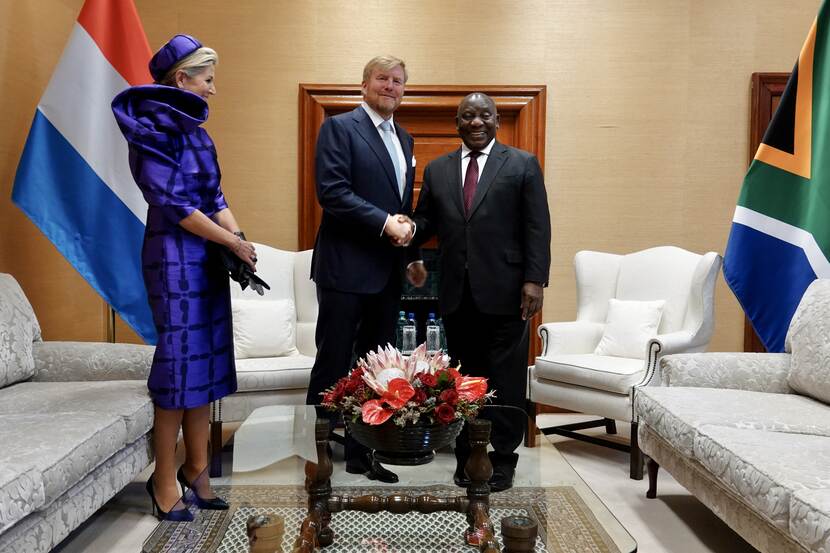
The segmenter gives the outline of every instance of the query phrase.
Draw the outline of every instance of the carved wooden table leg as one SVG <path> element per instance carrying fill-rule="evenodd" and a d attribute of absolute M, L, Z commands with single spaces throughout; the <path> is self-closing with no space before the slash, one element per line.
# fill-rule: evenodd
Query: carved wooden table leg
<path fill-rule="evenodd" d="M 477 546 L 482 553 L 499 553 L 499 548 L 494 536 L 493 526 L 489 517 L 489 496 L 490 490 L 488 482 L 493 473 L 493 468 L 486 450 L 489 440 L 491 428 L 490 421 L 478 419 L 467 422 L 471 449 L 471 453 L 465 466 L 465 470 L 471 481 L 467 494 L 470 504 L 467 518 L 469 527 L 465 532 L 465 540 L 467 544 Z"/>
<path fill-rule="evenodd" d="M 325 419 L 317 419 L 315 426 L 315 437 L 318 463 L 307 461 L 305 467 L 306 478 L 305 483 L 306 490 L 309 496 L 308 503 L 308 514 L 302 524 L 299 537 L 295 541 L 293 553 L 313 553 L 317 546 L 324 547 L 330 545 L 333 540 L 333 532 L 329 526 L 331 515 L 328 509 L 328 501 L 332 491 L 330 479 L 333 468 L 328 449 L 329 421 Z"/>

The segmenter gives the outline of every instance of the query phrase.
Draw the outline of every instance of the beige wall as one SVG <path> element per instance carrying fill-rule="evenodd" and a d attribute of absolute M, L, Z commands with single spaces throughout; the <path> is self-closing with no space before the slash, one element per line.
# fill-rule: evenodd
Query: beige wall
<path fill-rule="evenodd" d="M 234 211 L 250 238 L 289 250 L 297 244 L 297 83 L 302 82 L 357 82 L 366 59 L 387 51 L 406 59 L 412 84 L 544 84 L 548 86 L 546 175 L 553 225 L 551 285 L 546 294 L 545 320 L 571 320 L 575 307 L 572 255 L 582 248 L 624 252 L 660 244 L 674 244 L 696 251 L 723 251 L 747 159 L 749 79 L 753 71 L 790 71 L 819 5 L 819 0 L 624 0 L 488 2 L 408 1 L 315 1 L 135 0 L 151 45 L 155 49 L 175 32 L 190 32 L 219 51 L 218 90 L 207 127 L 217 144 L 224 176 L 223 187 Z M 34 303 L 48 339 L 98 339 L 103 325 L 100 300 L 8 200 L 14 172 L 34 109 L 68 36 L 82 0 L 33 0 L 0 3 L 0 56 L 4 121 L 0 131 L 0 270 L 16 274 Z M 721 278 L 717 295 L 717 329 L 711 350 L 736 350 L 742 347 L 743 318 L 737 303 Z"/>

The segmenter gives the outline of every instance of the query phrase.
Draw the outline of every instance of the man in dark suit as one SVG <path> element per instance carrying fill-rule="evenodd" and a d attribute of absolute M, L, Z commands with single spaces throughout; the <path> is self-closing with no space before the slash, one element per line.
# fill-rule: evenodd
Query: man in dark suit
<path fill-rule="evenodd" d="M 541 309 L 550 266 L 550 219 L 543 177 L 538 160 L 530 153 L 501 144 L 495 140 L 499 119 L 494 101 L 484 93 L 472 93 L 459 104 L 456 121 L 457 129 L 463 143 L 460 149 L 434 160 L 426 167 L 423 185 L 413 219 L 419 229 L 411 247 L 416 248 L 434 235 L 438 236 L 440 274 L 439 301 L 444 320 L 449 355 L 462 366 L 462 373 L 488 377 L 489 388 L 497 391 L 495 403 L 521 408 L 525 405 L 527 358 L 529 341 L 527 320 Z M 494 412 L 486 416 L 492 420 L 491 442 L 494 450 L 490 455 L 495 471 L 489 485 L 494 492 L 511 487 L 518 457 L 515 450 L 522 440 L 526 419 L 519 413 Z M 470 485 L 463 469 L 469 454 L 468 437 L 462 435 L 456 442 L 457 465 L 455 479 L 459 485 Z M 407 277 L 416 287 L 423 284 L 427 274 L 421 262 L 413 262 L 407 268 Z"/>
<path fill-rule="evenodd" d="M 388 343 L 394 343 L 406 251 L 402 246 L 410 241 L 415 228 L 410 219 L 413 189 L 413 138 L 393 121 L 393 114 L 401 103 L 407 78 L 404 61 L 390 56 L 372 59 L 364 69 L 362 84 L 363 104 L 352 111 L 329 118 L 322 125 L 316 147 L 316 192 L 323 212 L 313 254 L 311 273 L 317 287 L 319 310 L 316 331 L 317 354 L 309 383 L 307 403 L 316 404 L 322 400 L 320 394 L 348 372 L 357 358 Z M 387 482 L 397 482 L 397 476 L 374 460 L 370 451 L 347 435 L 345 449 L 347 471 Z"/>

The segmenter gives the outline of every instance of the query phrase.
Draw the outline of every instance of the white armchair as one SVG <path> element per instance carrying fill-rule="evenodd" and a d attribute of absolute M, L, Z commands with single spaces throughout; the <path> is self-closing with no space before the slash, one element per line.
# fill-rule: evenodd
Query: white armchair
<path fill-rule="evenodd" d="M 271 288 L 262 297 L 250 288 L 243 291 L 236 282 L 231 281 L 231 298 L 233 310 L 238 392 L 212 403 L 211 416 L 211 476 L 221 475 L 221 431 L 223 422 L 242 421 L 256 408 L 268 405 L 305 405 L 310 374 L 316 355 L 315 333 L 318 308 L 315 283 L 310 279 L 311 250 L 296 252 L 280 250 L 263 244 L 255 244 L 258 259 L 257 273 Z"/>
<path fill-rule="evenodd" d="M 599 420 L 540 429 L 545 434 L 558 434 L 631 453 L 631 478 L 642 479 L 643 459 L 637 444 L 637 422 L 633 412 L 633 395 L 639 386 L 659 385 L 659 375 L 656 369 L 659 356 L 672 353 L 705 351 L 712 336 L 714 325 L 714 285 L 723 259 L 713 251 L 700 255 L 672 246 L 662 246 L 624 255 L 587 251 L 577 252 L 574 261 L 577 285 L 577 321 L 542 324 L 538 330 L 543 343 L 542 353 L 528 371 L 528 396 L 534 413 L 540 404 L 603 417 Z M 641 356 L 637 358 L 594 354 L 595 350 L 604 336 L 610 299 L 629 301 L 665 300 L 656 334 L 647 340 Z M 630 446 L 576 432 L 583 429 L 604 426 L 609 434 L 616 434 L 615 419 L 632 421 Z M 534 424 L 527 432 L 527 445 L 535 445 L 536 428 Z"/>

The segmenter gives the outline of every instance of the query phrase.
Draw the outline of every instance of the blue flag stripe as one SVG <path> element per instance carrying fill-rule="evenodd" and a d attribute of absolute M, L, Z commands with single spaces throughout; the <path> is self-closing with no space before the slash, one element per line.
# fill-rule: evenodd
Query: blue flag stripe
<path fill-rule="evenodd" d="M 41 112 L 37 109 L 15 178 L 12 199 L 52 242 L 72 265 L 145 341 L 155 344 L 156 334 L 147 300 L 141 269 L 141 253 L 144 225 L 96 174 L 72 146 Z"/>
<path fill-rule="evenodd" d="M 789 324 L 805 290 L 817 278 L 802 248 L 739 223 L 733 223 L 724 260 L 724 274 L 727 282 L 735 294 L 752 324 L 768 351 L 775 352 L 784 351 L 784 343 Z"/>

